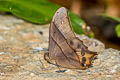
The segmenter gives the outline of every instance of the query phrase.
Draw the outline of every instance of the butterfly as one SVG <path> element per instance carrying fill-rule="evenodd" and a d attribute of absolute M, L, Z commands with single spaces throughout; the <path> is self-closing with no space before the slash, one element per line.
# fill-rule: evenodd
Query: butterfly
<path fill-rule="evenodd" d="M 49 44 L 48 53 L 45 53 L 44 56 L 45 59 L 48 63 L 55 64 L 55 65 L 67 68 L 80 69 L 86 69 L 92 65 L 93 61 L 95 58 L 97 54 L 98 53 L 88 50 L 88 47 L 83 44 L 83 40 L 82 42 L 78 37 L 76 37 L 75 33 L 74 33 L 70 23 L 70 19 L 69 18 L 67 9 L 63 7 L 62 7 L 58 9 L 53 17 L 52 21 L 50 25 L 49 32 Z"/>

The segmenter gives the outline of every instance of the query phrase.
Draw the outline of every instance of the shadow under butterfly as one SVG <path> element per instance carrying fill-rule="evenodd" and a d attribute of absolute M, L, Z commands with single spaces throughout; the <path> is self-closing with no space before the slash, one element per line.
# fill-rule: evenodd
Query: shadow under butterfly
<path fill-rule="evenodd" d="M 55 14 L 51 23 L 49 31 L 49 52 L 44 54 L 44 57 L 47 62 L 52 64 L 56 64 L 55 65 L 67 68 L 86 69 L 91 66 L 93 61 L 95 58 L 97 54 L 96 52 L 89 51 L 88 49 L 79 38 L 75 36 L 75 34 L 72 29 L 69 18 L 67 9 L 63 7 L 61 7 Z"/>

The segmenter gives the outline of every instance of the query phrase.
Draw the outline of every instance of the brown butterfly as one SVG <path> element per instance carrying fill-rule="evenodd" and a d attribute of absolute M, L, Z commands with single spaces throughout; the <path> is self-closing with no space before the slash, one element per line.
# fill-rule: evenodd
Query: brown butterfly
<path fill-rule="evenodd" d="M 55 14 L 51 23 L 49 31 L 49 52 L 44 55 L 45 60 L 47 60 L 47 62 L 54 64 L 58 66 L 64 67 L 67 68 L 72 68 L 85 69 L 92 65 L 92 62 L 97 54 L 96 53 L 96 52 L 89 51 L 88 49 L 78 37 L 76 37 L 72 29 L 69 18 L 67 9 L 63 7 L 59 9 L 58 10 Z"/>

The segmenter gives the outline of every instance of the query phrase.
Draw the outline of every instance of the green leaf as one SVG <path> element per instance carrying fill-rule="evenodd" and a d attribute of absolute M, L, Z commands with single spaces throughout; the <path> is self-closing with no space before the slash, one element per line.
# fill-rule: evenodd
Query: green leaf
<path fill-rule="evenodd" d="M 34 23 L 44 24 L 50 22 L 51 20 L 53 15 L 59 7 L 59 6 L 50 2 L 47 1 L 49 0 L 0 0 L 0 11 L 5 11 L 10 12 L 15 15 L 19 17 Z"/>
<path fill-rule="evenodd" d="M 34 23 L 43 24 L 49 23 L 52 19 L 53 16 L 56 11 L 60 6 L 52 3 L 47 0 L 0 0 L 0 11 L 3 11 L 10 12 L 15 15 L 21 18 L 23 18 L 23 19 Z M 71 12 L 69 10 L 69 13 L 72 25 L 75 32 L 79 34 L 83 34 L 85 32 L 82 30 L 82 26 L 84 23 L 82 19 L 81 19 L 77 16 Z"/>
<path fill-rule="evenodd" d="M 116 32 L 118 37 L 120 37 L 120 25 L 119 23 L 116 27 Z"/>
<path fill-rule="evenodd" d="M 71 19 L 73 30 L 78 34 L 84 34 L 84 32 L 82 28 L 83 24 L 85 24 L 85 22 L 76 15 L 70 11 L 69 10 L 70 21 Z"/>
<path fill-rule="evenodd" d="M 106 14 L 102 14 L 103 17 L 107 17 L 112 19 L 120 23 L 120 18 L 111 16 L 109 16 Z M 119 23 L 116 27 L 115 25 L 116 31 L 116 33 L 119 38 L 120 36 L 120 25 Z"/>

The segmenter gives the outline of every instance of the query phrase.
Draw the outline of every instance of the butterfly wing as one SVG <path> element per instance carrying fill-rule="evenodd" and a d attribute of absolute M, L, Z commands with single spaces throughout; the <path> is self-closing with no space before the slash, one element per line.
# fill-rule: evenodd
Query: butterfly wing
<path fill-rule="evenodd" d="M 85 69 L 92 64 L 88 63 L 89 62 L 91 62 L 90 59 L 92 56 L 90 55 L 95 55 L 89 51 L 86 46 L 85 47 L 81 40 L 77 39 L 73 31 L 72 32 L 72 27 L 71 27 L 69 19 L 67 10 L 63 7 L 59 9 L 55 14 L 51 23 L 49 31 L 49 53 L 45 54 L 45 58 L 49 63 L 56 64 L 56 65 L 68 68 L 76 68 Z M 88 64 L 90 65 L 85 66 L 82 64 Z M 79 49 L 78 46 L 78 45 L 80 45 Z M 73 43 L 70 42 L 72 41 Z M 78 53 L 77 51 L 78 49 Z M 82 55 L 83 54 L 85 55 Z"/>
<path fill-rule="evenodd" d="M 75 37 L 75 35 L 72 29 L 69 18 L 67 9 L 63 7 L 59 9 L 54 16 L 52 22 L 54 22 L 54 23 L 60 32 L 61 32 L 65 39 L 70 39 L 74 37 Z"/>
<path fill-rule="evenodd" d="M 78 56 L 72 48 L 71 50 L 71 48 L 68 44 L 66 40 L 59 30 L 58 29 L 54 23 L 53 21 L 51 24 L 50 30 L 49 41 L 49 54 L 48 52 L 49 55 L 45 57 L 49 57 L 48 56 L 50 57 L 45 59 L 49 61 L 48 62 L 55 64 L 58 64 L 56 65 L 60 66 L 68 68 L 80 68 L 81 66 L 79 61 L 80 61 Z"/>

